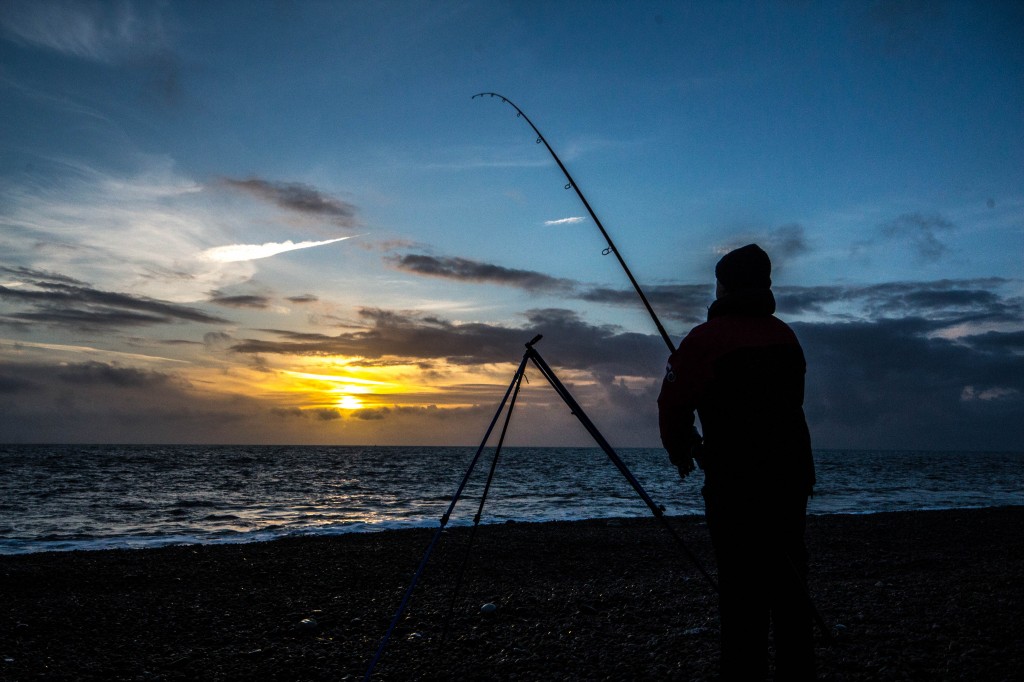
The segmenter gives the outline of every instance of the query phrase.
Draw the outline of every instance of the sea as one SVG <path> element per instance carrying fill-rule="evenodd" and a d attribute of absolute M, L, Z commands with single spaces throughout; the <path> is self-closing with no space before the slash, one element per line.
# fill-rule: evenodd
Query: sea
<path fill-rule="evenodd" d="M 492 448 L 483 449 L 472 468 L 477 447 L 334 447 L 310 446 L 0 445 L 0 554 L 265 541 L 287 536 L 324 535 L 417 527 L 437 528 L 463 480 L 467 480 L 448 525 L 471 525 L 479 510 L 481 523 L 529 522 L 648 516 L 652 512 L 602 450 L 595 448 L 503 448 L 496 460 Z M 818 484 L 808 507 L 811 514 L 862 514 L 896 511 L 1024 505 L 1024 452 L 917 452 L 824 450 L 815 452 Z M 619 456 L 651 498 L 670 515 L 703 514 L 700 471 L 681 482 L 662 449 L 617 449 Z M 479 506 L 491 466 L 497 462 L 483 509 Z"/>

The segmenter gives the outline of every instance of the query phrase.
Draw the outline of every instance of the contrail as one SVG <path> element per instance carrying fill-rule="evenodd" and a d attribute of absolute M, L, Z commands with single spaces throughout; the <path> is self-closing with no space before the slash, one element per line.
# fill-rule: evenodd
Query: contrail
<path fill-rule="evenodd" d="M 232 262 L 247 261 L 265 258 L 285 252 L 321 246 L 349 239 L 356 235 L 321 241 L 308 241 L 295 243 L 290 240 L 281 243 L 247 244 L 238 244 L 214 247 L 203 251 L 200 255 L 200 259 L 222 262 Z"/>
<path fill-rule="evenodd" d="M 585 218 L 580 216 L 575 216 L 566 218 L 554 220 L 548 220 L 544 221 L 544 225 L 549 226 L 571 224 L 581 223 L 581 222 L 585 221 Z"/>

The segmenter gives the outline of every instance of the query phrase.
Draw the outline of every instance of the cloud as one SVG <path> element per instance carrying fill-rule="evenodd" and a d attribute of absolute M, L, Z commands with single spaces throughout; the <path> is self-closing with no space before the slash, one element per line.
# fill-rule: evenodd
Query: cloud
<path fill-rule="evenodd" d="M 346 240 L 353 237 L 349 236 L 320 241 L 309 241 L 294 243 L 289 240 L 279 243 L 265 243 L 260 245 L 250 244 L 240 244 L 220 246 L 207 249 L 199 255 L 200 259 L 225 263 L 256 260 L 273 256 L 282 253 L 326 245 Z"/>
<path fill-rule="evenodd" d="M 885 237 L 909 242 L 910 246 L 914 249 L 919 260 L 923 262 L 934 262 L 940 259 L 947 251 L 947 246 L 939 239 L 938 234 L 954 229 L 954 224 L 948 220 L 938 215 L 926 215 L 918 213 L 907 213 L 899 216 L 881 226 L 882 233 Z"/>
<path fill-rule="evenodd" d="M 623 331 L 616 326 L 588 324 L 573 311 L 561 309 L 539 309 L 525 312 L 525 323 L 514 327 L 475 322 L 458 323 L 422 314 L 365 307 L 358 312 L 367 326 L 359 330 L 335 335 L 299 333 L 282 330 L 262 330 L 273 335 L 275 339 L 244 339 L 231 346 L 231 351 L 249 354 L 281 354 L 307 356 L 338 355 L 374 360 L 395 357 L 412 364 L 423 364 L 437 359 L 461 366 L 516 362 L 523 351 L 525 343 L 538 333 L 546 336 L 544 347 L 562 366 L 587 370 L 616 367 L 623 373 L 652 376 L 662 369 L 665 350 L 660 337 Z"/>
<path fill-rule="evenodd" d="M 599 287 L 587 288 L 575 280 L 553 277 L 536 271 L 513 269 L 493 264 L 456 257 L 438 257 L 420 254 L 390 257 L 386 261 L 401 270 L 427 276 L 477 283 L 491 283 L 518 288 L 533 292 L 550 292 L 585 301 L 620 306 L 642 306 L 634 289 L 616 289 Z M 706 285 L 651 285 L 644 287 L 644 293 L 653 306 L 662 311 L 666 318 L 689 322 L 704 321 L 708 304 L 713 300 L 712 289 Z"/>
<path fill-rule="evenodd" d="M 408 239 L 387 239 L 379 242 L 365 241 L 361 241 L 360 245 L 364 250 L 371 251 L 392 252 L 409 249 L 420 248 L 429 248 L 425 245 Z"/>
<path fill-rule="evenodd" d="M 466 282 L 493 283 L 519 288 L 533 292 L 553 292 L 567 297 L 588 302 L 625 307 L 643 306 L 634 288 L 618 289 L 603 287 L 587 287 L 571 279 L 556 278 L 534 271 L 510 269 L 505 267 L 461 258 L 446 258 L 416 254 L 389 258 L 388 261 L 403 271 Z M 643 287 L 646 298 L 664 319 L 692 324 L 705 321 L 708 307 L 714 298 L 710 285 L 648 285 Z"/>
<path fill-rule="evenodd" d="M 1013 354 L 1024 355 L 1024 330 L 1011 332 L 990 331 L 960 339 L 963 342 L 980 351 L 999 354 Z"/>
<path fill-rule="evenodd" d="M 774 270 L 779 270 L 785 267 L 788 262 L 809 252 L 810 247 L 807 241 L 804 227 L 796 222 L 760 232 L 741 235 L 716 248 L 716 252 L 721 255 L 750 243 L 756 243 L 764 249 L 770 256 Z"/>
<path fill-rule="evenodd" d="M 260 434 L 262 438 L 273 439 L 273 433 L 265 420 L 266 406 L 244 395 L 228 395 L 201 390 L 180 376 L 121 364 L 97 362 L 75 363 L 36 362 L 22 363 L 8 362 L 0 357 L 0 377 L 33 384 L 13 395 L 0 394 L 0 409 L 6 417 L 0 421 L 0 442 L 67 442 L 82 443 L 141 442 L 154 443 L 204 442 L 240 442 L 247 434 Z"/>
<path fill-rule="evenodd" d="M 1018 294 L 1019 281 L 997 278 L 813 287 L 781 287 L 775 290 L 781 315 L 810 314 L 814 321 L 793 322 L 808 359 L 806 411 L 817 443 L 825 447 L 948 449 L 1019 449 L 1024 441 L 1024 426 L 1018 417 L 1024 409 L 1024 302 Z"/>
<path fill-rule="evenodd" d="M 420 378 L 431 386 L 428 392 L 411 389 L 396 398 L 396 405 L 376 407 L 374 412 L 357 411 L 345 418 L 391 425 L 406 424 L 408 419 L 460 422 L 446 428 L 449 434 L 462 429 L 471 416 L 478 420 L 472 432 L 479 438 L 480 424 L 489 417 L 503 388 L 490 381 L 473 384 L 453 384 L 453 378 L 467 372 L 510 380 L 512 369 L 525 351 L 524 344 L 539 333 L 544 337 L 538 348 L 594 419 L 633 443 L 643 443 L 643 437 L 656 437 L 656 419 L 652 411 L 666 353 L 660 337 L 627 332 L 615 326 L 590 324 L 573 311 L 552 308 L 527 311 L 519 324 L 507 326 L 475 322 L 454 322 L 422 313 L 368 308 L 359 311 L 365 328 L 336 335 L 297 333 L 285 330 L 261 330 L 277 338 L 241 340 L 230 348 L 236 353 L 333 357 L 355 366 L 398 365 L 422 367 Z M 541 380 L 539 387 L 528 389 L 531 396 L 520 411 L 520 418 L 535 423 L 528 434 L 538 442 L 567 443 L 586 435 L 573 435 L 571 415 Z M 452 406 L 474 405 L 473 412 L 460 412 Z M 530 369 L 528 375 L 536 385 L 538 375 Z M 558 414 L 558 426 L 552 426 L 551 414 Z M 437 403 L 433 409 L 424 408 L 423 403 Z"/>
<path fill-rule="evenodd" d="M 526 328 L 544 335 L 544 355 L 553 363 L 573 369 L 590 370 L 614 375 L 647 376 L 660 376 L 667 353 L 663 340 L 657 335 L 627 331 L 613 325 L 591 325 L 573 311 L 557 308 L 529 310 L 526 315 L 529 324 Z"/>
<path fill-rule="evenodd" d="M 806 240 L 805 232 L 803 226 L 794 223 L 781 226 L 770 231 L 766 237 L 764 247 L 772 256 L 774 262 L 784 262 L 806 253 L 810 250 Z"/>
<path fill-rule="evenodd" d="M 226 295 L 215 292 L 209 299 L 211 303 L 229 307 L 242 308 L 265 309 L 270 306 L 270 300 L 268 297 L 259 295 Z"/>
<path fill-rule="evenodd" d="M 388 443 L 402 431 L 449 442 L 478 438 L 504 387 L 501 380 L 453 381 L 469 368 L 483 376 L 511 378 L 511 368 L 521 358 L 526 340 L 543 333 L 538 349 L 613 444 L 657 445 L 655 402 L 666 353 L 659 336 L 589 322 L 573 311 L 556 308 L 529 309 L 516 323 L 457 322 L 425 313 L 365 307 L 359 311 L 360 326 L 335 335 L 268 329 L 251 332 L 264 338 L 236 338 L 221 331 L 211 331 L 203 339 L 211 351 L 249 355 L 270 371 L 290 356 L 333 357 L 336 362 L 358 366 L 405 365 L 422 367 L 421 378 L 431 389 L 413 388 L 386 404 L 362 412 L 297 410 L 294 402 L 274 402 L 269 398 L 204 392 L 204 381 L 186 382 L 176 374 L 133 366 L 145 360 L 119 356 L 118 362 L 17 365 L 0 361 L 0 408 L 10 419 L 0 420 L 0 434 L 8 440 L 50 437 L 85 441 L 101 427 L 120 438 L 172 441 L 184 431 L 205 442 L 236 442 L 244 438 L 331 440 L 360 437 Z M 791 297 L 826 311 L 813 320 L 792 322 L 808 361 L 806 408 L 816 448 L 1019 449 L 1024 441 L 1024 362 L 1024 305 L 1016 294 L 1017 282 L 994 279 L 898 283 L 865 286 L 791 288 Z M 516 420 L 530 424 L 529 435 L 546 442 L 589 443 L 585 434 L 573 431 L 571 415 L 529 367 L 531 382 Z M 1005 331 L 983 330 L 969 323 L 955 339 L 936 334 L 955 320 L 999 320 Z M 856 316 L 843 317 L 826 312 L 838 303 L 857 304 Z M 7 358 L 28 357 L 6 343 Z M 267 420 L 271 414 L 304 419 Z"/>
<path fill-rule="evenodd" d="M 318 297 L 312 294 L 304 294 L 300 295 L 292 296 L 285 299 L 296 304 L 304 304 L 317 302 L 319 300 Z"/>
<path fill-rule="evenodd" d="M 5 394 L 12 394 L 33 389 L 37 386 L 36 382 L 23 377 L 11 376 L 4 374 L 0 374 L 0 395 Z"/>
<path fill-rule="evenodd" d="M 651 285 L 643 287 L 645 295 L 652 306 L 663 317 L 689 323 L 699 323 L 706 319 L 707 309 L 714 298 L 713 288 L 709 285 Z M 600 303 L 622 306 L 643 306 L 635 289 L 592 288 L 581 292 L 578 297 L 583 300 Z"/>
<path fill-rule="evenodd" d="M 502 266 L 456 257 L 443 258 L 419 254 L 410 254 L 404 256 L 388 258 L 387 261 L 400 270 L 433 277 L 481 283 L 491 283 L 520 288 L 530 291 L 543 291 L 566 292 L 571 290 L 576 284 L 571 280 L 556 278 L 534 271 L 507 268 Z"/>
<path fill-rule="evenodd" d="M 44 357 L 56 354 L 66 358 L 81 355 L 92 357 L 112 357 L 114 362 L 140 362 L 148 364 L 157 363 L 175 363 L 188 364 L 186 360 L 130 352 L 120 351 L 79 344 L 42 343 L 24 340 L 13 341 L 6 339 L 0 339 L 0 351 L 8 351 L 3 346 L 4 341 L 10 343 L 14 353 L 3 353 L 15 357 Z M 140 345 L 141 338 L 136 337 L 128 340 L 128 344 L 134 346 Z M 154 340 L 149 343 L 161 344 L 172 343 L 164 341 Z"/>
<path fill-rule="evenodd" d="M 1024 441 L 1024 423 L 1018 418 L 1024 408 L 1024 365 L 1017 354 L 983 352 L 971 345 L 928 335 L 936 323 L 918 318 L 866 322 L 794 324 L 808 360 L 807 390 L 805 408 L 818 446 L 835 447 L 941 449 L 1019 449 Z"/>
<path fill-rule="evenodd" d="M 551 226 L 573 224 L 583 223 L 587 218 L 580 216 L 576 217 L 571 217 L 560 219 L 543 221 L 545 226 Z"/>
<path fill-rule="evenodd" d="M 1016 398 L 1020 393 L 1019 389 L 1000 387 L 991 388 L 983 390 L 976 390 L 974 386 L 965 386 L 961 394 L 961 400 L 966 402 L 975 400 L 988 401 L 1000 400 L 1010 398 Z"/>
<path fill-rule="evenodd" d="M 235 343 L 236 339 L 228 333 L 222 332 L 208 332 L 203 335 L 203 343 L 210 351 L 222 350 L 227 349 L 231 344 Z"/>
<path fill-rule="evenodd" d="M 164 324 L 176 322 L 227 323 L 225 319 L 189 307 L 144 297 L 95 289 L 90 287 L 66 283 L 68 278 L 59 277 L 54 281 L 37 280 L 21 283 L 17 286 L 0 286 L 0 300 L 13 304 L 15 309 L 7 312 L 0 319 L 0 324 L 33 322 L 57 326 L 94 330 L 113 327 Z M 35 275 L 40 272 L 25 270 Z"/>
<path fill-rule="evenodd" d="M 9 267 L 0 265 L 0 273 L 5 273 L 14 278 L 17 283 L 29 282 L 37 280 L 67 284 L 72 285 L 86 285 L 82 281 L 57 273 L 20 266 Z"/>
<path fill-rule="evenodd" d="M 892 283 L 866 286 L 785 288 L 778 297 L 791 309 L 815 310 L 817 320 L 792 322 L 808 358 L 806 407 L 817 447 L 860 447 L 937 449 L 1018 448 L 1024 440 L 1024 427 L 1019 419 L 1024 402 L 1024 302 L 1013 294 L 1015 282 L 991 278 L 974 280 Z M 334 336 L 268 330 L 271 340 L 245 339 L 231 347 L 235 352 L 346 356 L 426 365 L 443 362 L 462 366 L 513 363 L 534 333 L 545 335 L 537 349 L 561 374 L 576 378 L 573 390 L 602 428 L 632 434 L 638 442 L 656 444 L 656 427 L 650 421 L 666 352 L 659 336 L 585 322 L 576 312 L 562 309 L 527 310 L 521 323 L 514 326 L 454 322 L 422 314 L 369 308 L 359 311 L 366 327 Z M 692 300 L 693 305 L 708 292 L 704 287 L 663 292 L 665 296 Z M 604 292 L 600 300 L 629 302 L 628 292 Z M 1008 331 L 970 332 L 992 322 L 1008 327 Z M 947 338 L 938 332 L 962 323 L 958 336 Z M 830 314 L 836 305 L 854 306 L 854 313 Z"/>
<path fill-rule="evenodd" d="M 939 280 L 924 282 L 894 282 L 861 286 L 778 287 L 775 291 L 779 312 L 786 314 L 807 314 L 826 315 L 835 310 L 841 310 L 843 315 L 869 320 L 915 317 L 927 319 L 937 328 L 971 322 L 1018 323 L 1024 315 L 1024 300 L 1012 295 L 1002 295 L 1000 290 L 1012 287 L 1013 281 L 1002 278 L 981 278 L 962 280 Z"/>
<path fill-rule="evenodd" d="M 0 16 L 0 22 L 6 34 L 15 41 L 74 57 L 93 61 L 109 63 L 132 57 L 151 55 L 167 50 L 169 42 L 159 3 L 103 2 L 84 0 L 6 0 Z"/>
<path fill-rule="evenodd" d="M 225 186 L 245 192 L 292 212 L 310 217 L 325 218 L 342 227 L 354 227 L 358 224 L 355 218 L 357 210 L 354 205 L 328 195 L 308 185 L 297 183 L 277 183 L 257 178 L 241 180 L 224 178 L 220 181 Z"/>
<path fill-rule="evenodd" d="M 341 418 L 342 416 L 339 410 L 327 408 L 317 409 L 308 411 L 311 413 L 319 420 L 324 421 L 333 421 Z"/>
<path fill-rule="evenodd" d="M 245 282 L 255 273 L 255 267 L 246 261 L 225 263 L 195 257 L 211 243 L 232 243 L 227 235 L 249 229 L 255 216 L 211 201 L 200 185 L 175 173 L 169 159 L 142 157 L 142 171 L 129 175 L 112 174 L 72 161 L 55 164 L 47 184 L 0 186 L 0 202 L 5 226 L 2 238 L 6 264 L 42 273 L 57 272 L 78 282 L 88 281 L 99 290 L 126 289 L 158 299 L 185 303 L 203 299 L 207 291 Z"/>
<path fill-rule="evenodd" d="M 169 321 L 156 316 L 122 310 L 86 310 L 62 308 L 48 308 L 29 312 L 21 312 L 12 314 L 6 317 L 16 323 L 40 323 L 52 326 L 64 326 L 83 331 L 99 331 L 104 328 L 157 324 Z M 0 323 L 7 322 L 3 318 Z"/>
<path fill-rule="evenodd" d="M 456 324 L 439 318 L 373 308 L 365 308 L 358 311 L 366 326 L 356 331 L 342 333 L 336 336 L 268 330 L 282 340 L 246 339 L 232 345 L 231 350 L 241 353 L 273 353 L 303 355 L 337 355 L 376 358 L 395 356 L 406 358 L 446 358 L 458 364 L 471 364 L 508 361 L 509 350 L 517 346 L 510 329 L 479 323 Z"/>
<path fill-rule="evenodd" d="M 118 387 L 143 388 L 152 388 L 159 387 L 175 379 L 170 375 L 165 373 L 129 367 L 123 367 L 101 362 L 87 362 L 64 366 L 56 374 L 57 378 L 64 383 L 76 385 L 106 385 Z"/>

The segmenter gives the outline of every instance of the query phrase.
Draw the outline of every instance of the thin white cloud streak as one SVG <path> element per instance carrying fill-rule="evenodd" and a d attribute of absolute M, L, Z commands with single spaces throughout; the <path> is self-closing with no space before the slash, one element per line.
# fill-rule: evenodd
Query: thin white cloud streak
<path fill-rule="evenodd" d="M 996 387 L 988 389 L 978 390 L 972 384 L 964 387 L 960 397 L 962 402 L 981 401 L 994 401 L 1015 396 L 1019 393 L 1016 388 Z"/>
<path fill-rule="evenodd" d="M 23 340 L 5 339 L 0 338 L 0 347 L 5 350 L 13 349 L 16 355 L 28 349 L 65 353 L 82 354 L 116 358 L 125 358 L 136 360 L 189 364 L 187 360 L 109 350 L 88 346 L 46 343 L 32 342 Z M 14 356 L 8 353 L 9 358 Z"/>
<path fill-rule="evenodd" d="M 158 5 L 151 4 L 143 5 L 144 13 L 139 12 L 140 7 L 130 2 L 103 2 L 36 0 L 7 0 L 0 22 L 6 33 L 14 40 L 82 59 L 108 63 L 123 57 L 138 54 L 152 54 L 166 48 L 168 43 Z"/>
<path fill-rule="evenodd" d="M 585 221 L 585 217 L 579 216 L 570 217 L 561 219 L 543 221 L 545 226 L 553 226 L 560 225 L 577 224 Z"/>
<path fill-rule="evenodd" d="M 26 85 L 6 75 L 0 75 L 0 86 L 10 88 L 31 101 L 48 108 L 74 116 L 80 116 L 97 120 L 109 124 L 113 123 L 110 117 L 98 110 L 79 103 L 73 100 L 70 95 L 49 93 Z"/>
<path fill-rule="evenodd" d="M 321 241 L 308 241 L 295 243 L 290 240 L 281 243 L 247 244 L 238 244 L 215 247 L 205 250 L 200 255 L 200 259 L 224 263 L 248 261 L 270 257 L 281 253 L 326 245 L 350 239 L 350 236 Z"/>
<path fill-rule="evenodd" d="M 81 164 L 65 163 L 64 167 L 71 170 L 47 187 L 11 186 L 0 189 L 0 218 L 5 226 L 4 242 L 6 261 L 67 275 L 99 287 L 181 303 L 205 300 L 207 292 L 245 282 L 255 274 L 255 268 L 247 262 L 225 263 L 198 260 L 195 255 L 211 244 L 234 242 L 231 233 L 250 229 L 250 216 L 215 203 L 196 183 L 176 173 L 167 159 L 143 158 L 144 168 L 132 175 L 113 175 Z"/>

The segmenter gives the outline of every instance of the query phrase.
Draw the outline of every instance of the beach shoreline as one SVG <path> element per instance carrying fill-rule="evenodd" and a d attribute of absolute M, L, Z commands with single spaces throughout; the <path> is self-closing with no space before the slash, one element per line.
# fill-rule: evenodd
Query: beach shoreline
<path fill-rule="evenodd" d="M 147 549 L 84 551 L 0 556 L 0 679 L 186 680 L 191 679 L 361 679 L 435 530 L 411 529 L 277 540 L 250 544 L 186 545 Z M 481 525 L 467 554 L 472 528 L 446 530 L 376 670 L 374 679 L 715 679 L 718 652 L 716 595 L 653 518 Z M 1024 507 L 809 516 L 807 538 L 811 556 L 811 591 L 821 614 L 838 635 L 832 648 L 818 647 L 820 677 L 832 680 L 1011 680 L 1024 666 L 1020 613 L 1024 612 Z M 710 545 L 701 516 L 670 519 L 697 556 L 714 571 Z M 465 562 L 464 580 L 453 602 L 453 587 Z M 497 605 L 493 616 L 479 613 L 485 602 Z"/>

